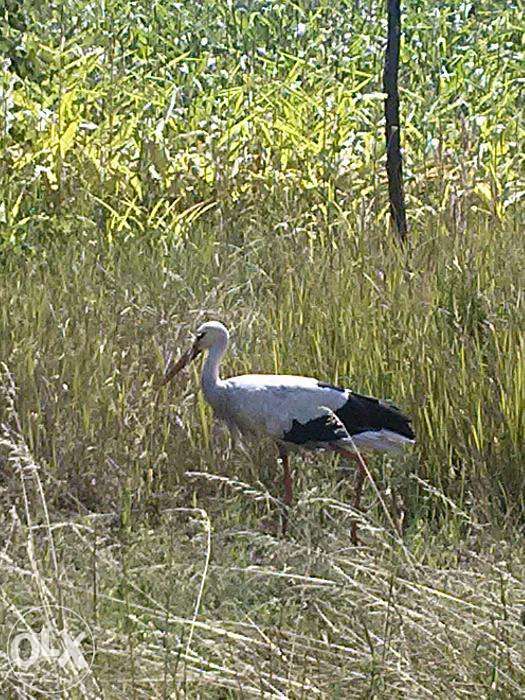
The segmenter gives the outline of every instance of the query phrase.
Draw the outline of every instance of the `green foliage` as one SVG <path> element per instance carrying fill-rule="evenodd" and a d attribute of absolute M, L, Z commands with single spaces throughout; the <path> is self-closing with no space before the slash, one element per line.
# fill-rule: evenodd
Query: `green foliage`
<path fill-rule="evenodd" d="M 381 82 L 385 29 L 384 3 L 374 0 L 176 3 L 165 0 L 6 2 L 0 5 L 5 29 L 0 41 L 4 61 L 0 84 L 0 358 L 2 364 L 0 416 L 0 526 L 5 535 L 0 554 L 0 602 L 3 622 L 25 604 L 64 602 L 85 614 L 97 636 L 97 665 L 78 696 L 305 697 L 517 697 L 525 681 L 522 650 L 525 378 L 523 356 L 522 118 L 520 104 L 522 10 L 517 2 L 405 2 L 401 73 L 404 151 L 410 238 L 402 251 L 388 230 Z M 349 549 L 351 484 L 337 473 L 337 459 L 324 455 L 296 461 L 296 498 L 286 542 L 261 533 L 266 517 L 279 514 L 280 478 L 269 446 L 231 451 L 225 436 L 214 432 L 209 411 L 197 389 L 197 369 L 158 392 L 156 384 L 168 355 L 185 347 L 190 329 L 217 317 L 235 330 L 224 374 L 259 371 L 309 374 L 395 400 L 414 418 L 418 446 L 403 456 L 370 462 L 377 491 L 368 487 L 361 528 L 368 547 Z M 19 688 L 0 653 L 0 690 Z M 403 541 L 392 529 L 392 514 L 405 513 Z"/>
<path fill-rule="evenodd" d="M 496 230 L 479 221 L 466 238 L 437 228 L 433 237 L 413 231 L 413 249 L 404 253 L 372 221 L 365 236 L 353 231 L 345 216 L 332 215 L 328 231 L 322 218 L 310 212 L 307 229 L 282 228 L 276 247 L 270 213 L 254 209 L 242 235 L 222 226 L 219 210 L 194 221 L 191 235 L 166 251 L 131 240 L 124 249 L 93 246 L 88 238 L 65 247 L 52 244 L 44 260 L 17 261 L 0 292 L 1 351 L 20 388 L 19 411 L 31 447 L 57 475 L 67 476 L 64 494 L 54 492 L 59 501 L 74 484 L 80 498 L 101 509 L 119 507 L 124 473 L 135 502 L 145 504 L 152 490 L 171 491 L 184 483 L 186 470 L 208 470 L 211 454 L 210 417 L 200 398 L 192 402 L 196 378 L 156 394 L 155 385 L 168 351 L 181 352 L 192 329 L 205 318 L 221 318 L 236 330 L 225 373 L 259 371 L 309 374 L 397 400 L 414 418 L 419 447 L 411 468 L 463 505 L 470 501 L 487 520 L 499 512 L 520 514 L 525 490 L 522 453 L 525 388 L 523 370 L 523 307 L 518 274 L 523 254 L 512 231 Z M 415 511 L 421 508 L 420 494 L 406 483 Z M 240 454 L 239 474 L 249 468 Z"/>
<path fill-rule="evenodd" d="M 207 204 L 219 207 L 226 221 L 246 211 L 254 199 L 272 210 L 276 197 L 313 209 L 320 206 L 341 207 L 351 219 L 366 213 L 377 221 L 386 221 L 387 206 L 384 182 L 381 71 L 385 24 L 382 3 L 322 3 L 254 2 L 249 4 L 138 2 L 89 3 L 79 0 L 64 0 L 58 4 L 6 3 L 1 117 L 2 248 L 35 247 L 48 235 L 78 235 L 79 227 L 111 241 L 144 235 L 168 242 L 190 232 L 194 218 L 205 214 Z M 405 11 L 401 78 L 408 205 L 412 226 L 422 226 L 429 216 L 444 217 L 464 233 L 468 212 L 479 210 L 498 224 L 503 218 L 515 220 L 521 188 L 523 123 L 520 119 L 520 23 L 524 14 L 514 3 L 494 2 L 482 9 L 469 3 L 443 3 L 426 11 L 414 0 Z"/>

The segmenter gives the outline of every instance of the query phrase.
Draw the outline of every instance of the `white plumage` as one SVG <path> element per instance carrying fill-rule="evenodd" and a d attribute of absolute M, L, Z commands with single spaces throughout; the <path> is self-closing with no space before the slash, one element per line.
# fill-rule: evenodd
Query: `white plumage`
<path fill-rule="evenodd" d="M 305 424 L 314 419 L 326 414 L 327 410 L 335 411 L 345 403 L 346 398 L 338 392 L 319 388 L 316 379 L 290 375 L 281 376 L 275 375 L 245 375 L 227 379 L 223 382 L 220 406 L 224 405 L 227 412 L 241 429 L 281 440 L 292 428 L 293 420 Z M 210 395 L 210 404 L 214 406 L 215 395 Z"/>
<path fill-rule="evenodd" d="M 194 344 L 179 360 L 167 368 L 163 383 L 168 381 L 200 353 L 207 350 L 201 381 L 205 398 L 213 408 L 217 417 L 225 421 L 230 430 L 273 439 L 277 443 L 285 472 L 285 501 L 288 506 L 291 501 L 291 478 L 288 465 L 289 450 L 304 449 L 326 449 L 336 451 L 356 461 L 358 465 L 358 479 L 355 504 L 357 508 L 364 477 L 364 465 L 360 450 L 393 450 L 415 441 L 409 419 L 391 404 L 307 377 L 288 375 L 243 375 L 222 380 L 219 376 L 219 366 L 228 344 L 229 334 L 224 325 L 218 322 L 208 322 L 199 327 Z"/>

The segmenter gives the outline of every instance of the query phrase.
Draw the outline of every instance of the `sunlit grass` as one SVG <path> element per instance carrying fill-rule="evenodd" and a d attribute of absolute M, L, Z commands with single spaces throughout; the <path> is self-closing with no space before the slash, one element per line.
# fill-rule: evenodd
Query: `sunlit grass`
<path fill-rule="evenodd" d="M 2 204 L 0 220 L 2 248 L 32 247 L 50 230 L 66 232 L 80 217 L 84 229 L 116 241 L 139 235 L 169 241 L 191 232 L 194 221 L 212 206 L 220 210 L 222 224 L 244 230 L 254 201 L 281 202 L 294 212 L 287 224 L 305 226 L 303 207 L 323 213 L 327 235 L 334 210 L 365 225 L 369 219 L 385 222 L 388 210 L 384 185 L 381 74 L 385 26 L 382 3 L 274 3 L 225 4 L 210 2 L 198 10 L 189 4 L 123 2 L 87 3 L 83 0 L 65 0 L 57 6 L 28 4 L 6 18 L 8 60 L 2 78 L 2 107 L 0 111 Z M 448 2 L 428 11 L 412 0 L 405 10 L 401 76 L 407 194 L 410 221 L 417 226 L 446 216 L 452 229 L 465 235 L 468 214 L 475 209 L 499 221 L 504 217 L 517 229 L 517 207 L 523 192 L 522 120 L 519 99 L 520 61 L 519 42 L 523 11 L 512 3 L 500 2 L 473 11 L 471 3 Z"/>
<path fill-rule="evenodd" d="M 23 4 L 6 16 L 0 118 L 0 358 L 2 366 L 0 473 L 2 629 L 21 606 L 63 601 L 83 614 L 96 632 L 99 651 L 93 674 L 77 692 L 84 697 L 164 697 L 182 695 L 219 697 L 517 697 L 524 682 L 521 616 L 523 609 L 524 422 L 522 174 L 519 42 L 523 11 L 512 3 L 491 3 L 489 9 L 452 1 L 426 8 L 414 0 L 406 3 L 401 74 L 409 243 L 400 250 L 388 228 L 380 80 L 385 27 L 382 3 L 188 3 L 66 0 L 58 5 Z M 370 461 L 378 491 L 368 488 L 361 527 L 367 547 L 349 548 L 351 480 L 341 474 L 337 457 L 296 458 L 296 494 L 287 541 L 270 536 L 265 521 L 279 515 L 280 477 L 270 445 L 231 450 L 226 435 L 217 432 L 198 387 L 198 366 L 159 393 L 155 388 L 168 354 L 185 347 L 189 332 L 206 319 L 222 319 L 233 331 L 224 374 L 252 371 L 308 374 L 393 400 L 413 417 L 418 441 L 404 456 Z M 402 540 L 391 526 L 394 512 L 404 514 Z M 0 671 L 8 669 L 0 632 Z M 11 674 L 4 687 L 24 692 Z"/>
<path fill-rule="evenodd" d="M 366 250 L 360 238 L 343 222 L 328 244 L 300 233 L 280 236 L 278 248 L 261 220 L 254 243 L 240 248 L 218 234 L 208 245 L 202 238 L 210 224 L 196 224 L 194 241 L 182 242 L 168 253 L 130 242 L 124 250 L 105 250 L 81 243 L 54 249 L 49 261 L 19 263 L 2 291 L 2 347 L 20 389 L 21 411 L 32 449 L 43 455 L 57 475 L 67 470 L 78 488 L 117 505 L 121 473 L 108 470 L 108 460 L 123 465 L 137 499 L 144 492 L 143 475 L 153 467 L 158 487 L 179 485 L 187 468 L 207 465 L 212 440 L 202 399 L 191 400 L 197 385 L 195 377 L 157 395 L 154 385 L 169 351 L 178 352 L 187 341 L 188 332 L 205 318 L 220 318 L 234 329 L 233 346 L 223 369 L 227 373 L 258 371 L 309 374 L 352 386 L 357 390 L 395 399 L 413 416 L 418 436 L 418 473 L 458 499 L 473 499 L 489 514 L 523 507 L 523 474 L 520 449 L 523 428 L 522 313 L 518 273 L 521 257 L 514 235 L 480 223 L 476 235 L 458 240 L 441 227 L 433 235 L 443 240 L 434 250 L 430 275 L 423 235 L 415 232 L 412 251 L 401 252 L 371 226 Z M 96 477 L 115 481 L 111 489 L 89 486 Z"/>

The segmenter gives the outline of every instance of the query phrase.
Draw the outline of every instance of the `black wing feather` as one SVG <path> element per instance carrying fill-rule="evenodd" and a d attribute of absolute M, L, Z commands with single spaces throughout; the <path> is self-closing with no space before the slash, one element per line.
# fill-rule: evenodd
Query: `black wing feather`
<path fill-rule="evenodd" d="M 329 443 L 350 438 L 342 422 L 333 412 L 327 410 L 324 414 L 305 423 L 301 423 L 294 418 L 291 429 L 283 434 L 283 440 L 299 445 L 316 445 L 324 443 Z"/>
<path fill-rule="evenodd" d="M 349 400 L 339 409 L 335 413 L 344 425 L 350 435 L 354 435 L 368 431 L 379 431 L 383 429 L 389 430 L 409 439 L 414 439 L 415 435 L 411 425 L 410 418 L 405 415 L 393 404 L 371 397 L 351 392 Z"/>

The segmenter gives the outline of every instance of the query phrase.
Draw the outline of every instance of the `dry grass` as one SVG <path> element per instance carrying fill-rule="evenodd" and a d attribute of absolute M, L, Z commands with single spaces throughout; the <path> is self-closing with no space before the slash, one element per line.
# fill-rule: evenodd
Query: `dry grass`
<path fill-rule="evenodd" d="M 2 368 L 0 407 L 0 690 L 6 697 L 36 697 L 9 668 L 6 637 L 26 606 L 70 608 L 85 617 L 96 639 L 95 663 L 73 690 L 65 690 L 73 671 L 64 669 L 60 697 L 228 697 L 513 698 L 523 695 L 525 598 L 523 434 L 525 396 L 522 269 L 523 126 L 519 98 L 522 10 L 516 3 L 406 2 L 401 78 L 410 241 L 401 251 L 388 230 L 380 85 L 384 29 L 383 2 L 188 3 L 64 0 L 60 4 L 5 3 L 2 45 L 9 59 L 0 78 L 0 357 Z M 209 318 L 220 318 L 235 330 L 224 373 L 253 370 L 310 374 L 395 400 L 413 417 L 419 444 L 402 458 L 373 460 L 364 515 L 350 510 L 351 487 L 336 458 L 323 455 L 296 461 L 296 496 L 288 539 L 271 536 L 268 522 L 279 516 L 281 488 L 271 449 L 266 444 L 232 451 L 225 435 L 216 432 L 192 373 L 158 394 L 154 388 L 168 354 L 185 346 L 189 329 Z M 349 547 L 350 521 L 360 516 L 365 546 Z M 402 538 L 391 524 L 400 513 L 404 516 Z M 44 666 L 27 672 L 34 680 Z"/>
<path fill-rule="evenodd" d="M 2 576 L 1 596 L 4 621 L 0 654 L 4 691 L 34 697 L 13 673 L 5 652 L 8 630 L 27 606 L 64 605 L 82 614 L 96 638 L 95 664 L 66 697 L 162 697 L 183 695 L 213 697 L 427 697 L 519 696 L 525 681 L 523 630 L 525 563 L 523 543 L 494 539 L 494 529 L 484 526 L 434 488 L 414 475 L 428 502 L 445 500 L 451 516 L 448 524 L 462 531 L 463 537 L 435 533 L 421 522 L 412 531 L 409 547 L 387 526 L 376 503 L 360 519 L 367 547 L 350 548 L 348 534 L 353 511 L 340 496 L 347 484 L 309 484 L 294 509 L 292 536 L 286 541 L 263 533 L 252 514 L 273 503 L 266 490 L 224 476 L 195 472 L 186 475 L 188 481 L 209 483 L 208 491 L 193 497 L 209 509 L 177 505 L 189 500 L 179 493 L 156 493 L 157 507 L 92 513 L 79 501 L 76 514 L 71 514 L 72 492 L 67 513 L 57 508 L 56 497 L 64 488 L 48 465 L 36 462 L 22 433 L 13 381 L 4 366 L 4 393 L 8 406 L 1 444 L 4 461 L 4 497 L 12 508 L 3 515 Z M 30 682 L 37 683 L 38 673 L 31 668 Z M 251 504 L 252 518 L 242 512 Z M 47 502 L 55 504 L 51 516 Z"/>
<path fill-rule="evenodd" d="M 183 695 L 217 697 L 519 697 L 525 682 L 522 615 L 525 608 L 523 547 L 506 541 L 492 542 L 480 526 L 468 518 L 471 537 L 439 550 L 430 545 L 425 555 L 410 552 L 383 526 L 365 517 L 363 526 L 371 544 L 361 548 L 349 547 L 347 533 L 353 513 L 344 501 L 310 492 L 296 505 L 297 534 L 284 542 L 247 527 L 225 526 L 220 503 L 210 497 L 211 514 L 200 508 L 163 507 L 154 529 L 142 522 L 127 532 L 120 528 L 118 512 L 50 519 L 45 498 L 55 485 L 49 470 L 35 463 L 20 433 L 5 428 L 1 446 L 9 453 L 10 488 L 21 496 L 21 503 L 4 516 L 3 528 L 1 601 L 4 607 L 3 638 L 24 605 L 66 605 L 82 613 L 96 638 L 96 661 L 71 697 L 162 697 Z M 17 688 L 20 697 L 34 697 L 20 686 L 20 676 L 12 673 L 2 644 L 1 660 L 4 690 Z M 243 491 L 243 498 L 257 498 L 258 494 Z M 322 532 L 314 521 L 324 520 Z"/>

